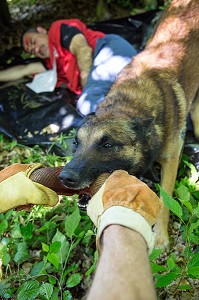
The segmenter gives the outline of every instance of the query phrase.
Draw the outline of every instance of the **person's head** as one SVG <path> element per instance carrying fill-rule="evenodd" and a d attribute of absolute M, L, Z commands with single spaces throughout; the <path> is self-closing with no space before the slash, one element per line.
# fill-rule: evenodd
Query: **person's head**
<path fill-rule="evenodd" d="M 42 27 L 38 27 L 35 29 L 30 29 L 25 32 L 22 36 L 22 43 L 23 47 L 26 52 L 31 53 L 40 58 L 44 59 L 50 57 L 50 53 L 48 43 L 48 35 L 46 29 Z"/>

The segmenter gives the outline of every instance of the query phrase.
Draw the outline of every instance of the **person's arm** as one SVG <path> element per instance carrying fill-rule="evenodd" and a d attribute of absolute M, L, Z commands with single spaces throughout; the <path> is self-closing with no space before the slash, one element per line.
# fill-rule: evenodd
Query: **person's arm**
<path fill-rule="evenodd" d="M 69 47 L 71 52 L 72 53 L 76 56 L 77 60 L 77 62 L 80 72 L 80 74 L 81 84 L 83 88 L 86 83 L 92 64 L 92 50 L 90 46 L 88 44 L 85 38 L 82 34 L 79 34 L 74 36 Z"/>
<path fill-rule="evenodd" d="M 87 300 L 95 299 L 96 300 L 121 300 L 129 299 L 134 300 L 156 300 L 156 295 L 152 278 L 146 243 L 142 236 L 137 232 L 125 227 L 117 225 L 109 225 L 104 231 L 101 240 L 101 245 L 102 249 L 96 273 L 88 295 Z"/>
<path fill-rule="evenodd" d="M 18 80 L 26 76 L 28 76 L 32 75 L 46 71 L 45 67 L 44 66 L 41 62 L 35 62 L 25 65 L 20 65 L 11 67 L 7 69 L 1 70 L 0 71 L 0 82 L 6 82 L 11 81 Z"/>
<path fill-rule="evenodd" d="M 107 178 L 107 174 L 103 174 L 97 179 L 92 188 L 95 194 L 88 203 L 87 209 L 87 213 L 97 228 L 96 242 L 100 255 L 99 262 L 93 284 L 88 295 L 88 300 L 92 299 L 99 300 L 127 299 L 138 300 L 155 300 L 156 296 L 148 256 L 154 246 L 154 235 L 152 228 L 160 213 L 162 206 L 162 202 L 158 196 L 144 183 L 134 176 L 130 175 L 125 171 L 121 170 L 117 170 L 112 173 L 96 193 L 94 188 L 98 187 L 98 183 L 102 183 L 103 179 Z"/>
<path fill-rule="evenodd" d="M 80 72 L 80 78 L 82 87 L 85 87 L 84 86 L 86 82 L 92 65 L 93 60 L 92 55 L 92 49 L 87 42 L 86 38 L 84 36 L 79 29 L 73 26 L 62 24 L 61 29 L 61 43 L 63 47 L 69 50 L 72 54 L 76 56 L 77 62 Z"/>

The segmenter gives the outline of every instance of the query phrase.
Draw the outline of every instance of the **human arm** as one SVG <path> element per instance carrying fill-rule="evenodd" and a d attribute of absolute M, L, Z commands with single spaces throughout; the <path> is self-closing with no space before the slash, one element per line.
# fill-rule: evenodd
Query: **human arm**
<path fill-rule="evenodd" d="M 0 70 L 0 82 L 5 82 L 17 80 L 22 78 L 26 76 L 29 76 L 46 71 L 46 70 L 42 63 L 40 62 L 34 62 L 29 64 L 14 66 L 3 70 Z"/>
<path fill-rule="evenodd" d="M 93 283 L 89 292 L 87 299 L 104 299 L 106 300 L 119 299 L 146 300 L 144 299 L 155 300 L 156 296 L 148 258 L 148 253 L 152 251 L 154 244 L 154 236 L 151 227 L 156 222 L 162 206 L 162 202 L 154 192 L 145 184 L 135 177 L 130 175 L 124 171 L 120 170 L 112 173 L 99 190 L 92 198 L 89 203 L 87 209 L 88 215 L 97 227 L 97 245 L 100 252 L 100 257 Z"/>
<path fill-rule="evenodd" d="M 70 26 L 65 24 L 62 24 L 61 29 L 61 42 L 63 47 L 67 49 L 76 57 L 78 66 L 80 71 L 80 81 L 83 88 L 86 82 L 91 68 L 93 59 L 92 56 L 92 49 L 87 42 L 86 38 L 84 36 L 79 29 L 74 26 Z"/>
<path fill-rule="evenodd" d="M 82 88 L 86 83 L 92 64 L 92 50 L 90 46 L 88 44 L 85 38 L 82 34 L 78 34 L 73 37 L 73 38 L 70 45 L 70 51 L 75 55 L 77 59 L 77 63 L 80 71 L 80 77 Z"/>
<path fill-rule="evenodd" d="M 145 241 L 139 233 L 128 228 L 118 225 L 109 225 L 104 231 L 101 240 L 102 248 L 95 276 L 91 287 L 86 300 L 96 299 L 94 300 L 130 300 L 155 300 L 156 296 L 149 262 L 147 249 Z"/>

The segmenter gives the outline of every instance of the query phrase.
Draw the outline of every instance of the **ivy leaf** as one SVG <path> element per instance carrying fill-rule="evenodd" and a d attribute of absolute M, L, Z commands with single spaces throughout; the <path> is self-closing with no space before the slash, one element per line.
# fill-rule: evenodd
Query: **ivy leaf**
<path fill-rule="evenodd" d="M 73 213 L 66 218 L 65 225 L 65 231 L 67 236 L 71 239 L 74 234 L 75 230 L 79 224 L 81 218 L 78 207 L 77 207 Z"/>
<path fill-rule="evenodd" d="M 160 194 L 163 199 L 163 201 L 166 207 L 170 210 L 181 219 L 182 217 L 182 209 L 179 203 L 175 200 L 167 193 L 161 188 L 163 187 L 159 186 L 160 192 Z"/>
<path fill-rule="evenodd" d="M 18 291 L 18 293 L 17 300 L 32 300 L 36 298 L 38 296 L 39 292 L 39 288 L 40 286 L 38 281 L 34 280 L 30 281 L 29 281 L 22 284 Z"/>

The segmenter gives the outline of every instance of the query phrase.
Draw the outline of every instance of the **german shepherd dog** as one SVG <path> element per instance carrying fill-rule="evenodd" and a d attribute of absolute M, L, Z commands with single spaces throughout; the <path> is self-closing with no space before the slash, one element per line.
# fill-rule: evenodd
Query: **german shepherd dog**
<path fill-rule="evenodd" d="M 136 176 L 144 174 L 149 167 L 157 161 L 161 167 L 161 186 L 171 195 L 173 191 L 181 152 L 183 146 L 187 116 L 190 111 L 196 138 L 199 139 L 199 0 L 174 0 L 164 14 L 151 39 L 144 50 L 134 58 L 131 63 L 122 70 L 106 97 L 99 105 L 94 115 L 89 117 L 78 131 L 75 143 L 76 151 L 73 158 L 64 168 L 60 176 L 66 186 L 75 189 L 81 189 L 92 184 L 99 175 L 105 172 L 112 172 L 118 169 L 123 169 Z M 168 231 L 169 213 L 165 206 L 155 227 L 156 233 L 156 245 L 161 247 L 168 246 Z"/>

